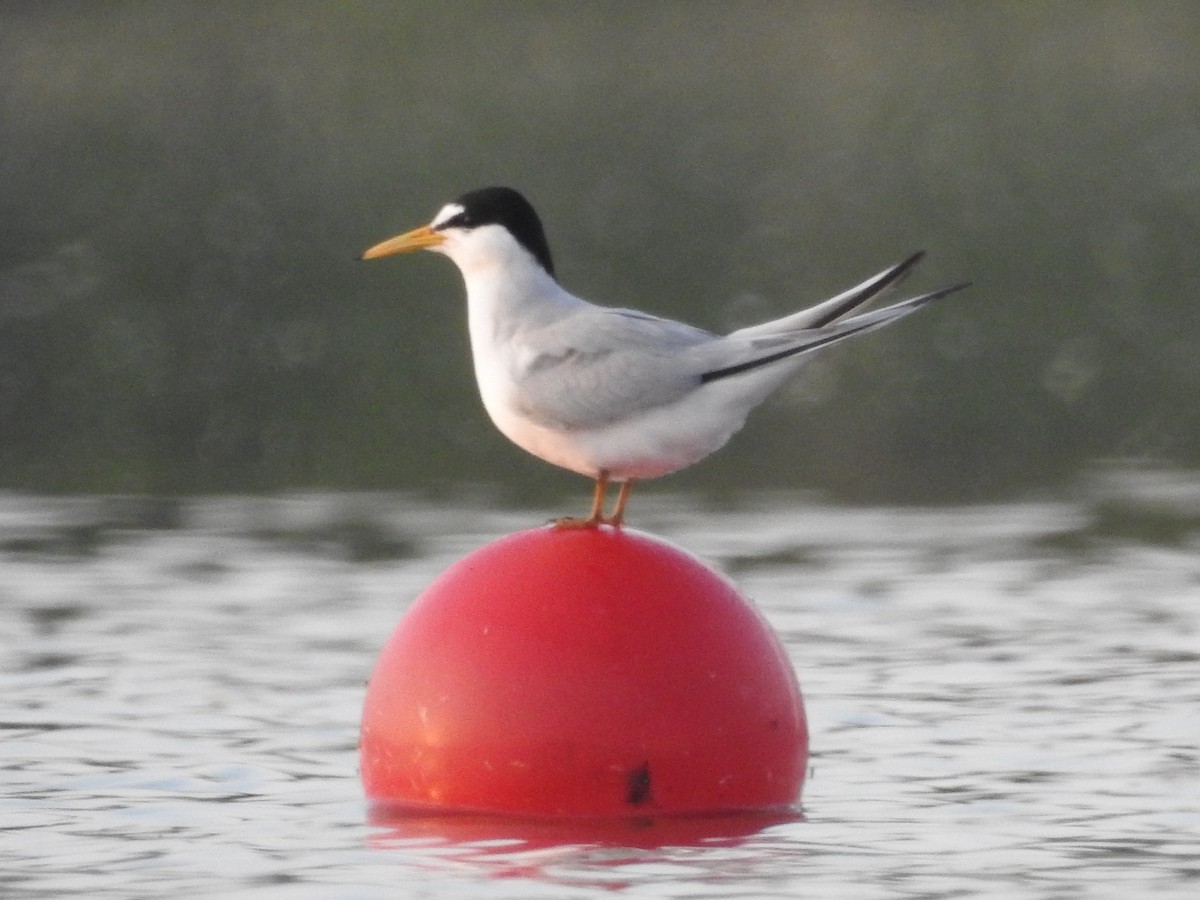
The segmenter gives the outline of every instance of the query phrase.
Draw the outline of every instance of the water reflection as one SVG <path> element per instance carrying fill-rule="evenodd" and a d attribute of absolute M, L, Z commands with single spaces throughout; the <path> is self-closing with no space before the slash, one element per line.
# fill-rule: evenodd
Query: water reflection
<path fill-rule="evenodd" d="M 748 838 L 774 826 L 803 821 L 801 812 L 788 810 L 707 816 L 577 818 L 533 818 L 391 809 L 374 804 L 369 810 L 368 823 L 381 829 L 370 837 L 372 846 L 383 848 L 410 845 L 414 842 L 428 842 L 464 848 L 469 853 L 486 857 L 501 851 L 505 853 L 565 846 L 652 849 L 668 847 L 739 846 Z"/>

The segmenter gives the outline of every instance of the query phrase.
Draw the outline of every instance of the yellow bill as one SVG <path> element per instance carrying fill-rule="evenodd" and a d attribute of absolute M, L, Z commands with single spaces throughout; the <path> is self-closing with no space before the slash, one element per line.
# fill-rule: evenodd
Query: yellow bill
<path fill-rule="evenodd" d="M 442 234 L 427 225 L 381 242 L 367 249 L 359 258 L 366 260 L 399 253 L 410 252 L 436 246 L 444 242 L 445 238 Z"/>

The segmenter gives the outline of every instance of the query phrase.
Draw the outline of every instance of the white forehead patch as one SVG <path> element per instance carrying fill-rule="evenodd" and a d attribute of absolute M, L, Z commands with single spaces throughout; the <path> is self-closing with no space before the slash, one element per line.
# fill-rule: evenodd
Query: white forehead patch
<path fill-rule="evenodd" d="M 455 216 L 459 215 L 466 210 L 461 204 L 455 203 L 451 203 L 446 205 L 439 211 L 430 224 L 430 227 L 435 229 L 442 224 Z"/>

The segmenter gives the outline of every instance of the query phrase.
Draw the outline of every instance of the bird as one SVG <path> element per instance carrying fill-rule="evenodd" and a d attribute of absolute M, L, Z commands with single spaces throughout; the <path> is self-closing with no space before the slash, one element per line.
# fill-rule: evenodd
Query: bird
<path fill-rule="evenodd" d="M 925 254 L 919 251 L 852 288 L 802 311 L 721 335 L 695 326 L 631 309 L 596 305 L 571 294 L 559 284 L 542 222 L 530 202 L 513 187 L 493 186 L 470 191 L 443 206 L 428 224 L 370 246 L 359 258 L 366 260 L 423 249 L 445 255 L 458 267 L 466 286 L 468 328 L 477 386 L 486 411 L 501 434 L 532 455 L 595 481 L 589 515 L 556 519 L 557 528 L 622 527 L 634 482 L 666 475 L 696 463 L 723 446 L 742 427 L 749 412 L 787 381 L 813 352 L 840 341 L 879 328 L 968 286 L 965 282 L 916 296 L 874 311 L 851 314 L 886 292 L 909 274 Z M 607 492 L 611 484 L 620 485 L 611 513 L 605 514 Z"/>

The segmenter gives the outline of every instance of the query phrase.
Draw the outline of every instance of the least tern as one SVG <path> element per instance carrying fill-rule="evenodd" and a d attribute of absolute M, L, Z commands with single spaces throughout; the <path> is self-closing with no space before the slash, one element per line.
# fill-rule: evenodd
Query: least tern
<path fill-rule="evenodd" d="M 847 291 L 803 311 L 721 336 L 697 327 L 634 310 L 597 306 L 574 296 L 559 285 L 541 221 L 530 203 L 516 189 L 490 187 L 469 192 L 443 207 L 430 223 L 368 248 L 362 260 L 423 249 L 447 255 L 462 272 L 467 292 L 469 333 L 478 388 L 489 417 L 505 436 L 532 455 L 595 480 L 592 506 L 588 517 L 558 519 L 558 527 L 621 526 L 634 481 L 663 476 L 697 462 L 724 445 L 742 426 L 748 413 L 794 373 L 810 352 L 885 325 L 967 286 L 962 284 L 923 294 L 872 312 L 849 315 L 899 282 L 923 256 L 921 251 Z M 621 484 L 611 516 L 604 515 L 608 484 Z"/>

